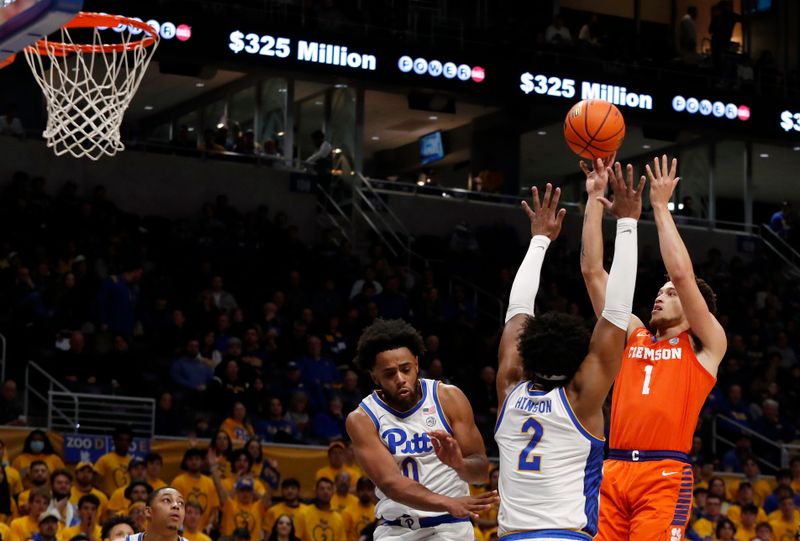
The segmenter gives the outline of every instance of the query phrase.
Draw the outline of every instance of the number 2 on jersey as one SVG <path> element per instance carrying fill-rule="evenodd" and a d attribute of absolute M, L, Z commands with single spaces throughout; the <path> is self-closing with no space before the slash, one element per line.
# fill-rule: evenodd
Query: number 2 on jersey
<path fill-rule="evenodd" d="M 520 454 L 519 458 L 518 467 L 519 471 L 530 471 L 537 472 L 541 470 L 541 456 L 532 454 L 535 448 L 541 440 L 544 431 L 543 427 L 535 418 L 531 417 L 526 420 L 521 429 L 521 433 L 526 434 L 534 431 L 529 442 Z"/>
<path fill-rule="evenodd" d="M 648 365 L 644 367 L 645 377 L 643 384 L 642 391 L 642 395 L 650 395 L 650 385 L 653 368 L 653 365 Z"/>

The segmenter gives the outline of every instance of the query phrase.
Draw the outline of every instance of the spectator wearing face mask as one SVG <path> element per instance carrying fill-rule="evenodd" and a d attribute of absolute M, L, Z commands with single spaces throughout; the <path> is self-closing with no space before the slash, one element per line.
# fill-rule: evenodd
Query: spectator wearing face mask
<path fill-rule="evenodd" d="M 33 430 L 24 441 L 22 453 L 13 460 L 12 465 L 19 472 L 23 479 L 27 478 L 31 463 L 35 461 L 41 461 L 47 464 L 49 471 L 53 471 L 64 468 L 64 464 L 60 457 L 55 453 L 53 446 L 46 433 L 41 430 Z"/>

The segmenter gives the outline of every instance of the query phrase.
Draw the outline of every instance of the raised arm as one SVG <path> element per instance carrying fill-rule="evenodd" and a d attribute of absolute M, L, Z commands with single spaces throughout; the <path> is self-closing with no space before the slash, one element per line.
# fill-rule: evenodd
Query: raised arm
<path fill-rule="evenodd" d="M 603 266 L 604 247 L 603 230 L 603 218 L 604 208 L 599 198 L 604 197 L 611 171 L 600 158 L 593 163 L 593 169 L 589 170 L 585 162 L 581 160 L 579 166 L 586 176 L 586 183 L 587 199 L 585 207 L 582 231 L 580 263 L 583 277 L 596 317 L 600 317 L 604 304 L 605 292 L 608 275 Z"/>
<path fill-rule="evenodd" d="M 216 455 L 209 453 L 208 461 L 209 461 L 210 470 L 219 501 L 220 508 L 224 507 L 225 503 L 229 496 L 222 483 L 219 463 Z"/>
<path fill-rule="evenodd" d="M 489 463 L 482 437 L 476 425 L 472 408 L 467 398 L 461 390 L 454 386 L 439 383 L 437 391 L 443 412 L 450 425 L 452 435 L 441 427 L 437 430 L 429 433 L 435 450 L 440 460 L 455 470 L 461 479 L 471 484 L 483 484 L 488 482 Z"/>
<path fill-rule="evenodd" d="M 498 370 L 496 382 L 500 410 L 509 390 L 522 380 L 524 376 L 521 358 L 517 349 L 518 336 L 528 318 L 533 317 L 535 300 L 538 291 L 541 268 L 545 253 L 551 241 L 558 237 L 566 210 L 557 208 L 560 197 L 560 188 L 552 189 L 552 185 L 547 183 L 543 201 L 539 201 L 538 191 L 537 187 L 532 187 L 532 197 L 533 209 L 523 200 L 522 206 L 531 223 L 531 241 L 525 257 L 516 274 L 511 291 L 504 330 L 501 339 L 498 355 Z"/>
<path fill-rule="evenodd" d="M 690 256 L 681 238 L 668 206 L 669 201 L 679 180 L 676 176 L 677 158 L 670 163 L 664 154 L 661 159 L 654 159 L 653 166 L 647 165 L 646 170 L 651 184 L 650 197 L 658 234 L 660 250 L 667 273 L 676 290 L 693 335 L 699 339 L 703 347 L 698 353 L 698 359 L 712 375 L 716 375 L 719 364 L 727 348 L 726 336 L 722 327 L 709 309 L 696 281 Z"/>
<path fill-rule="evenodd" d="M 594 434 L 601 434 L 604 428 L 602 406 L 619 370 L 631 314 L 637 270 L 637 222 L 641 213 L 641 196 L 645 182 L 644 176 L 640 181 L 638 188 L 634 189 L 632 175 L 628 176 L 627 182 L 619 175 L 615 175 L 611 182 L 614 190 L 614 204 L 603 198 L 599 199 L 618 219 L 613 263 L 606 283 L 602 311 L 591 338 L 588 355 L 567 388 L 567 394 L 579 420 Z"/>
<path fill-rule="evenodd" d="M 418 510 L 448 513 L 456 517 L 476 517 L 479 512 L 488 508 L 497 501 L 497 493 L 487 493 L 474 497 L 453 498 L 432 492 L 419 483 L 402 475 L 395 461 L 379 437 L 374 424 L 364 411 L 358 408 L 348 415 L 346 427 L 352 442 L 356 459 L 365 473 L 388 498 Z"/>

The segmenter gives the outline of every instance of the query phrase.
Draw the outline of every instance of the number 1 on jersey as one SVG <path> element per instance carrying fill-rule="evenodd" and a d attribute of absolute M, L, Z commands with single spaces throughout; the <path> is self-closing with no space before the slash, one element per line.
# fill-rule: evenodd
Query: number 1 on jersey
<path fill-rule="evenodd" d="M 642 395 L 650 395 L 650 383 L 653 369 L 653 365 L 648 365 L 644 367 L 645 377 L 643 384 L 642 391 Z"/>
<path fill-rule="evenodd" d="M 519 471 L 532 471 L 537 472 L 541 470 L 541 455 L 532 455 L 534 449 L 541 440 L 544 430 L 543 426 L 534 418 L 530 416 L 523 425 L 521 431 L 524 435 L 533 431 L 530 441 L 520 454 L 519 458 L 518 467 Z"/>

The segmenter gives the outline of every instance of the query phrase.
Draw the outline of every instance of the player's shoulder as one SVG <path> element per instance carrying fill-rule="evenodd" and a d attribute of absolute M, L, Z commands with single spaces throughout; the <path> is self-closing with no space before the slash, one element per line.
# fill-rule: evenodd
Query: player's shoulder
<path fill-rule="evenodd" d="M 424 380 L 429 383 L 430 389 L 439 399 L 443 398 L 446 400 L 457 399 L 466 396 L 460 388 L 455 385 L 438 380 Z"/>

